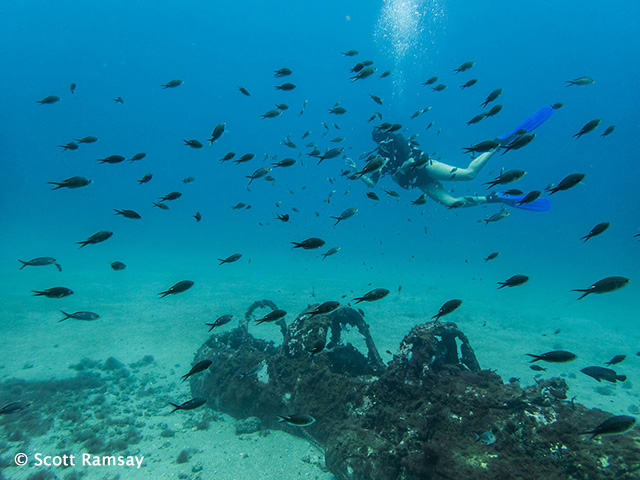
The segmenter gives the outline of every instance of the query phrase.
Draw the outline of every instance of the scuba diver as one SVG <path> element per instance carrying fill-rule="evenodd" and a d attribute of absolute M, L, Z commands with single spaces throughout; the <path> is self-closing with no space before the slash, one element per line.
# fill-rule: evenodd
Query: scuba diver
<path fill-rule="evenodd" d="M 472 160 L 466 168 L 454 167 L 432 159 L 428 155 L 413 146 L 401 135 L 374 129 L 372 137 L 379 146 L 373 151 L 388 159 L 385 165 L 369 177 L 363 175 L 360 177 L 369 187 L 373 187 L 381 176 L 390 175 L 397 184 L 405 189 L 418 188 L 431 199 L 450 208 L 466 207 L 489 203 L 501 203 L 518 208 L 536 211 L 545 211 L 551 208 L 551 202 L 545 198 L 539 198 L 529 203 L 521 203 L 525 195 L 510 195 L 498 192 L 487 196 L 478 195 L 458 197 L 454 196 L 443 187 L 441 181 L 467 181 L 475 179 L 478 174 L 500 147 L 505 147 L 536 128 L 550 118 L 554 111 L 562 107 L 561 102 L 541 108 L 514 129 L 496 138 L 492 148 Z"/>

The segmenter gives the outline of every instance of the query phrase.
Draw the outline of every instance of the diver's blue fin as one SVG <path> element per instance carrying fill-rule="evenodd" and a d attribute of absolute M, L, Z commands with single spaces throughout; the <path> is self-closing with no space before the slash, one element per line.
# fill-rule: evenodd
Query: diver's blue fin
<path fill-rule="evenodd" d="M 552 206 L 551 201 L 547 198 L 539 198 L 530 203 L 518 205 L 515 204 L 522 200 L 526 195 L 509 195 L 505 193 L 497 192 L 496 194 L 502 203 L 511 207 L 520 209 L 524 210 L 535 211 L 547 211 L 551 210 Z"/>
<path fill-rule="evenodd" d="M 520 135 L 524 133 L 529 133 L 549 119 L 553 113 L 555 107 L 551 105 L 541 108 L 512 130 L 498 137 L 497 139 L 501 146 L 505 145 L 516 139 Z"/>

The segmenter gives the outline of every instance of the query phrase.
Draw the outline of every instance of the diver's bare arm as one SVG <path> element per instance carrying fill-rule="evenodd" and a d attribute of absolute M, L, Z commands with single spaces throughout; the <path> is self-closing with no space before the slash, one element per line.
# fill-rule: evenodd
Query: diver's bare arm
<path fill-rule="evenodd" d="M 427 171 L 430 177 L 435 180 L 448 181 L 466 181 L 475 179 L 480 170 L 485 166 L 489 159 L 493 156 L 497 149 L 484 153 L 471 161 L 467 168 L 460 168 L 451 166 L 434 160 L 432 161 L 424 167 Z"/>

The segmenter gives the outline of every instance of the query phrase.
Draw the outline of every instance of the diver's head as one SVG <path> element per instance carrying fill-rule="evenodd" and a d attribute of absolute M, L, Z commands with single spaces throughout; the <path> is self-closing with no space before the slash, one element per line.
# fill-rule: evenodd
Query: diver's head
<path fill-rule="evenodd" d="M 563 103 L 557 102 L 552 105 L 552 107 L 554 110 L 559 109 L 563 107 Z"/>

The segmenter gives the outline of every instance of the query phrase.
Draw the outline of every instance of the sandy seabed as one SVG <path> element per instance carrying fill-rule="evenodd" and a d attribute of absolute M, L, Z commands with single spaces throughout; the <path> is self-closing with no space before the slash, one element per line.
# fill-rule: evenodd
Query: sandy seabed
<path fill-rule="evenodd" d="M 640 372 L 640 358 L 635 355 L 640 343 L 640 333 L 633 326 L 631 292 L 620 291 L 607 296 L 590 296 L 577 305 L 575 295 L 560 290 L 541 301 L 536 285 L 498 291 L 489 279 L 468 280 L 462 297 L 459 279 L 446 274 L 451 269 L 431 270 L 428 275 L 390 270 L 372 272 L 364 282 L 357 269 L 341 269 L 337 276 L 327 264 L 309 280 L 303 268 L 289 275 L 272 267 L 237 263 L 220 269 L 205 268 L 184 274 L 128 270 L 118 271 L 57 273 L 53 267 L 24 269 L 4 276 L 2 318 L 0 381 L 15 379 L 42 381 L 74 377 L 83 358 L 93 360 L 98 369 L 113 356 L 135 381 L 128 385 L 105 370 L 98 372 L 106 383 L 114 379 L 116 390 L 107 390 L 105 408 L 113 408 L 113 415 L 135 420 L 140 439 L 118 455 L 144 456 L 143 467 L 34 467 L 15 467 L 12 457 L 24 447 L 31 458 L 37 451 L 47 455 L 82 454 L 82 443 L 61 451 L 59 440 L 74 433 L 55 427 L 26 443 L 1 441 L 5 446 L 3 476 L 8 479 L 26 479 L 43 468 L 63 479 L 74 472 L 86 475 L 82 478 L 192 478 L 329 479 L 334 477 L 323 470 L 322 453 L 302 438 L 278 430 L 236 435 L 236 420 L 207 408 L 170 414 L 168 402 L 181 403 L 191 398 L 189 386 L 179 380 L 190 368 L 197 348 L 208 338 L 208 326 L 217 316 L 232 313 L 235 320 L 221 329 L 233 328 L 253 301 L 267 298 L 288 312 L 288 323 L 309 304 L 335 299 L 345 302 L 375 287 L 387 287 L 392 293 L 380 302 L 360 304 L 384 361 L 390 360 L 399 343 L 414 325 L 428 320 L 447 299 L 464 298 L 462 307 L 445 319 L 456 322 L 470 339 L 482 367 L 496 370 L 506 381 L 516 377 L 522 385 L 533 384 L 536 372 L 530 371 L 527 354 L 565 348 L 578 354 L 578 360 L 568 364 L 545 364 L 544 377 L 563 376 L 570 385 L 569 395 L 581 403 L 620 414 L 639 413 L 640 395 L 634 381 Z M 601 365 L 616 354 L 627 354 L 627 360 L 614 368 L 630 378 L 622 384 L 599 383 L 578 371 L 587 365 Z M 62 284 L 74 288 L 74 295 L 61 300 L 29 296 L 30 290 Z M 97 311 L 102 317 L 96 322 L 58 321 L 64 316 L 59 311 Z M 176 282 L 187 278 L 196 282 L 191 291 L 161 299 L 156 295 Z M 250 327 L 253 334 L 279 342 L 277 327 L 268 324 Z M 354 331 L 346 337 L 361 347 Z M 100 421 L 89 416 L 84 421 L 91 425 Z M 87 397 L 87 408 L 90 412 L 94 401 Z"/>

